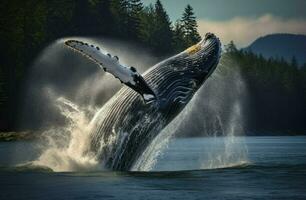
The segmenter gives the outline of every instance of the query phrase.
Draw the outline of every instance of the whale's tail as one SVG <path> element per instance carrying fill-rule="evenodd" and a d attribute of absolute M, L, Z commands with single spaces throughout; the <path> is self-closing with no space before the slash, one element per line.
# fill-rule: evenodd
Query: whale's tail
<path fill-rule="evenodd" d="M 65 45 L 93 61 L 99 66 L 106 72 L 110 73 L 120 80 L 122 84 L 123 83 L 137 92 L 142 96 L 145 103 L 149 103 L 153 102 L 157 99 L 155 94 L 153 90 L 149 86 L 141 75 L 137 71 L 134 67 L 127 67 L 119 63 L 119 59 L 116 55 L 112 57 L 109 53 L 105 53 L 101 51 L 101 49 L 97 46 L 80 41 L 74 40 L 65 40 Z"/>

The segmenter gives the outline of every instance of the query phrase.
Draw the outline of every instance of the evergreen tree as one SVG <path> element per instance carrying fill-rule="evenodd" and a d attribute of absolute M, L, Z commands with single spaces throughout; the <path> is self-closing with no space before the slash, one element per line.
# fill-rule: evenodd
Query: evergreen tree
<path fill-rule="evenodd" d="M 90 7 L 92 20 L 91 18 L 91 24 L 93 28 L 92 33 L 96 35 L 103 35 L 107 36 L 111 34 L 112 34 L 114 28 L 113 23 L 114 23 L 114 19 L 111 10 L 111 0 L 91 0 Z"/>
<path fill-rule="evenodd" d="M 152 4 L 151 3 L 148 7 L 144 8 L 142 16 L 141 15 L 142 26 L 140 30 L 139 36 L 141 40 L 141 41 L 144 45 L 149 47 L 150 46 L 155 43 L 154 42 L 153 37 L 155 29 L 155 12 L 154 8 Z"/>
<path fill-rule="evenodd" d="M 291 65 L 295 68 L 299 67 L 298 66 L 297 60 L 295 56 L 293 56 L 291 60 Z"/>
<path fill-rule="evenodd" d="M 75 5 L 73 9 L 73 13 L 71 22 L 72 24 L 72 35 L 88 35 L 92 34 L 91 31 L 92 26 L 91 25 L 91 20 L 93 20 L 93 16 L 91 16 L 90 11 L 90 4 L 88 0 L 77 0 L 79 1 L 75 1 Z"/>
<path fill-rule="evenodd" d="M 196 18 L 194 15 L 193 8 L 188 4 L 185 9 L 183 14 L 182 21 L 181 19 L 184 28 L 185 40 L 187 42 L 188 46 L 190 46 L 200 41 L 201 40 L 201 36 L 199 34 L 197 30 L 198 24 L 197 26 Z"/>
<path fill-rule="evenodd" d="M 46 25 L 47 41 L 49 42 L 57 38 L 63 37 L 70 34 L 71 33 L 72 27 L 71 20 L 73 12 L 73 9 L 75 5 L 75 1 L 73 0 L 66 0 L 61 2 L 55 1 L 46 1 L 47 5 L 47 18 Z"/>
<path fill-rule="evenodd" d="M 236 46 L 233 41 L 230 41 L 230 43 L 226 45 L 225 46 L 225 52 L 230 53 L 234 53 L 238 51 Z M 249 53 L 251 53 L 250 51 Z M 262 55 L 261 56 L 262 58 Z"/>
<path fill-rule="evenodd" d="M 129 17 L 128 19 L 129 35 L 132 40 L 138 40 L 141 30 L 141 25 L 142 27 L 141 20 L 141 16 L 143 9 L 143 5 L 141 1 L 142 0 L 130 0 L 129 5 Z"/>
<path fill-rule="evenodd" d="M 160 1 L 161 0 L 157 0 L 155 4 L 155 15 L 154 32 L 152 36 L 154 50 L 159 54 L 162 55 L 172 52 L 172 34 L 171 23 L 169 17 Z"/>
<path fill-rule="evenodd" d="M 187 46 L 186 41 L 184 39 L 184 32 L 183 27 L 180 21 L 176 21 L 175 26 L 174 24 L 173 37 L 173 47 L 176 52 L 178 52 L 184 50 Z"/>
<path fill-rule="evenodd" d="M 112 0 L 110 9 L 113 17 L 114 18 L 113 31 L 114 29 L 113 35 L 118 36 L 121 38 L 125 38 L 124 39 L 128 37 L 129 25 L 128 27 L 129 13 L 129 1 L 127 0 Z"/>
<path fill-rule="evenodd" d="M 137 42 L 141 41 L 143 45 L 154 50 L 155 55 L 159 56 L 177 52 L 199 41 L 200 37 L 197 31 L 197 24 L 192 8 L 187 6 L 181 20 L 176 22 L 172 28 L 170 20 L 160 0 L 153 5 L 144 7 L 140 0 L 67 0 L 63 1 L 29 0 L 25 1 L 12 0 L 4 1 L 0 4 L 0 53 L 0 130 L 6 128 L 10 130 L 14 128 L 13 123 L 18 111 L 17 105 L 25 80 L 25 75 L 32 61 L 46 44 L 60 37 L 75 35 L 84 35 L 111 36 L 121 39 L 131 39 Z M 271 127 L 284 128 L 306 128 L 304 121 L 306 117 L 306 63 L 299 69 L 297 60 L 294 56 L 290 63 L 281 58 L 267 59 L 260 55 L 249 52 L 238 50 L 232 40 L 226 47 L 222 59 L 233 61 L 234 65 L 227 65 L 235 70 L 239 67 L 248 87 L 252 104 L 256 111 L 253 117 L 257 123 L 253 127 L 259 127 L 263 129 Z M 276 114 L 281 111 L 283 115 Z"/>
<path fill-rule="evenodd" d="M 300 80 L 301 84 L 300 84 L 302 88 L 302 94 L 306 94 L 306 63 L 303 63 L 305 64 L 301 67 L 300 72 Z M 306 95 L 304 95 L 303 98 L 304 98 L 304 102 L 306 102 Z"/>

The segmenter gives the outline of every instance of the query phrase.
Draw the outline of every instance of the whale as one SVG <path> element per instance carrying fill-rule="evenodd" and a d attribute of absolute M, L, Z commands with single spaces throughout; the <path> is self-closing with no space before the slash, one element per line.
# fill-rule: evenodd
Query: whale
<path fill-rule="evenodd" d="M 91 130 L 89 135 L 90 141 L 88 145 L 88 150 L 84 153 L 96 156 L 104 167 L 111 170 L 122 171 L 130 171 L 142 153 L 154 139 L 175 117 L 179 117 L 179 114 L 190 101 L 199 89 L 215 70 L 219 62 L 221 54 L 221 43 L 217 36 L 212 33 L 207 33 L 201 41 L 181 52 L 154 65 L 142 74 L 138 73 L 135 67 L 124 65 L 120 63 L 118 56 L 113 56 L 98 46 L 81 41 L 75 40 L 68 40 L 64 42 L 66 46 L 94 62 L 102 69 L 120 80 L 123 85 L 121 89 L 98 111 L 90 122 Z"/>

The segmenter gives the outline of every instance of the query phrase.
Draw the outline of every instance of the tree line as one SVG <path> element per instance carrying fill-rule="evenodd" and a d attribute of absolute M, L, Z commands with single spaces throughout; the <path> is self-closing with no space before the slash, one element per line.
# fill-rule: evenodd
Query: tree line
<path fill-rule="evenodd" d="M 144 6 L 141 0 L 67 0 L 63 1 L 31 0 L 23 1 L 11 0 L 1 2 L 0 7 L 0 54 L 1 58 L 0 69 L 0 129 L 13 129 L 18 109 L 17 103 L 22 94 L 23 86 L 31 63 L 40 51 L 51 42 L 61 37 L 74 36 L 99 36 L 115 38 L 131 41 L 149 48 L 157 56 L 162 56 L 169 55 L 182 50 L 187 47 L 199 41 L 201 38 L 197 30 L 197 24 L 193 9 L 190 5 L 187 5 L 180 20 L 176 21 L 175 25 L 171 22 L 169 17 L 160 0 L 148 6 Z"/>
<path fill-rule="evenodd" d="M 160 0 L 148 6 L 144 5 L 141 0 L 67 0 L 63 1 L 31 0 L 23 1 L 11 0 L 0 3 L 0 54 L 1 58 L 0 67 L 0 130 L 14 130 L 16 127 L 14 123 L 18 114 L 17 102 L 21 102 L 23 89 L 26 79 L 26 75 L 33 60 L 43 48 L 56 39 L 69 36 L 98 36 L 108 37 L 131 41 L 150 49 L 155 56 L 166 56 L 178 52 L 199 41 L 201 37 L 198 32 L 195 14 L 191 6 L 187 5 L 182 12 L 182 17 L 175 22 L 171 21 Z M 290 64 L 283 59 L 266 59 L 259 55 L 237 49 L 232 41 L 225 49 L 223 56 L 228 56 L 234 59 L 247 83 L 250 95 L 251 120 L 248 129 L 253 130 L 286 130 L 301 131 L 306 130 L 306 126 L 304 122 L 306 110 L 306 66 L 298 67 L 294 58 Z"/>
<path fill-rule="evenodd" d="M 298 66 L 296 58 L 294 56 L 291 62 L 287 62 L 284 58 L 273 58 L 265 59 L 262 55 L 254 54 L 252 51 L 238 50 L 233 42 L 230 42 L 225 48 L 224 57 L 229 56 L 237 65 L 246 83 L 249 94 L 248 117 L 250 117 L 247 127 L 248 130 L 260 132 L 265 131 L 296 134 L 305 134 L 306 126 L 305 120 L 306 118 L 306 63 L 302 66 Z"/>

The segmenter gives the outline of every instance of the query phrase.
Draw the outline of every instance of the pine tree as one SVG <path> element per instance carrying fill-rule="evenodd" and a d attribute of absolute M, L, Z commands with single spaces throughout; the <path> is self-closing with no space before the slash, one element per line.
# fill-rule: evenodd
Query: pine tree
<path fill-rule="evenodd" d="M 297 60 L 295 56 L 293 56 L 291 60 L 291 63 L 292 67 L 297 68 L 298 66 Z"/>
<path fill-rule="evenodd" d="M 184 50 L 187 46 L 187 45 L 184 39 L 184 32 L 183 27 L 180 21 L 176 21 L 175 26 L 174 24 L 173 37 L 173 47 L 176 52 L 178 52 Z"/>
<path fill-rule="evenodd" d="M 73 0 L 66 0 L 61 3 L 59 3 L 56 1 L 47 1 L 47 19 L 46 23 L 47 41 L 51 41 L 55 38 L 59 38 L 70 34 L 72 29 L 71 25 L 71 20 L 73 12 L 73 9 L 75 5 L 75 1 Z"/>
<path fill-rule="evenodd" d="M 172 52 L 172 34 L 171 23 L 169 17 L 160 1 L 161 0 L 157 0 L 155 4 L 155 22 L 154 26 L 155 28 L 152 40 L 153 38 L 154 43 L 151 45 L 154 45 L 154 50 L 155 48 L 156 52 L 162 55 Z"/>
<path fill-rule="evenodd" d="M 129 34 L 132 40 L 138 40 L 139 38 L 141 27 L 142 26 L 141 21 L 141 16 L 143 9 L 143 5 L 141 1 L 142 0 L 130 0 L 129 3 L 129 16 L 128 20 Z"/>
<path fill-rule="evenodd" d="M 142 24 L 139 35 L 140 38 L 142 43 L 143 43 L 150 48 L 151 44 L 154 44 L 153 37 L 155 29 L 155 10 L 152 4 L 148 5 L 150 6 L 144 8 L 143 13 L 141 17 Z"/>
<path fill-rule="evenodd" d="M 237 48 L 233 41 L 229 41 L 231 42 L 229 44 L 225 45 L 225 52 L 228 53 L 233 53 L 238 52 Z M 252 54 L 252 52 L 249 52 L 247 53 Z"/>
<path fill-rule="evenodd" d="M 89 1 L 87 0 L 77 0 L 79 1 L 75 1 L 75 5 L 73 9 L 73 11 L 71 23 L 73 24 L 72 27 L 72 35 L 86 35 L 93 34 L 88 30 L 92 28 L 91 24 L 91 21 L 93 17 L 90 15 L 89 8 L 90 8 Z"/>
<path fill-rule="evenodd" d="M 189 46 L 194 44 L 200 41 L 201 40 L 201 36 L 199 34 L 197 30 L 198 24 L 197 26 L 196 18 L 194 15 L 193 8 L 188 4 L 185 9 L 183 14 L 182 21 L 181 19 L 184 28 L 185 40 Z"/>
<path fill-rule="evenodd" d="M 127 38 L 127 33 L 129 29 L 128 25 L 129 15 L 129 1 L 127 0 L 112 0 L 111 3 L 110 9 L 113 17 L 114 18 L 113 31 L 114 29 L 113 35 L 118 36 L 121 38 Z"/>
<path fill-rule="evenodd" d="M 114 19 L 111 10 L 111 0 L 92 0 L 90 5 L 91 15 L 93 18 L 91 19 L 91 23 L 93 28 L 92 32 L 94 33 L 92 34 L 103 35 L 108 35 L 112 34 L 114 28 L 113 23 L 114 23 Z"/>

